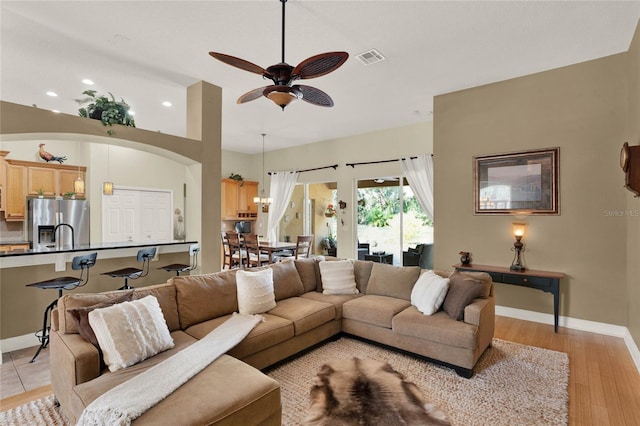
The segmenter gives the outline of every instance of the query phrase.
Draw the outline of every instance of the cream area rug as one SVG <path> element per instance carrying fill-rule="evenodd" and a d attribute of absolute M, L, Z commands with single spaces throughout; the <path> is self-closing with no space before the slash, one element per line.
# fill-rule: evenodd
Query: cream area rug
<path fill-rule="evenodd" d="M 452 425 L 566 425 L 568 421 L 568 393 L 569 363 L 567 354 L 495 339 L 492 347 L 485 352 L 474 370 L 474 376 L 470 379 L 461 378 L 451 369 L 432 364 L 426 361 L 354 339 L 344 337 L 323 345 L 266 373 L 281 384 L 283 411 L 282 425 L 287 426 L 299 425 L 307 415 L 309 406 L 309 394 L 314 378 L 322 366 L 330 360 L 354 358 L 379 360 L 387 362 L 410 381 L 417 385 L 425 398 L 446 414 Z M 0 425 L 70 425 L 62 411 L 55 407 L 52 396 L 0 413 Z"/>

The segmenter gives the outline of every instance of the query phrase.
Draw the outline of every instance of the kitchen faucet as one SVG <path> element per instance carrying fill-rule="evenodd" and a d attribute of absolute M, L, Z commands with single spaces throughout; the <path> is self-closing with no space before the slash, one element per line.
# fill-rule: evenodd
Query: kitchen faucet
<path fill-rule="evenodd" d="M 65 223 L 61 223 L 57 225 L 56 225 L 53 232 L 53 237 L 54 241 L 57 241 L 56 235 L 59 227 L 64 226 L 68 227 L 71 231 L 71 245 L 73 250 L 75 247 L 75 243 L 74 228 L 69 224 Z M 63 247 L 58 247 L 61 248 Z"/>

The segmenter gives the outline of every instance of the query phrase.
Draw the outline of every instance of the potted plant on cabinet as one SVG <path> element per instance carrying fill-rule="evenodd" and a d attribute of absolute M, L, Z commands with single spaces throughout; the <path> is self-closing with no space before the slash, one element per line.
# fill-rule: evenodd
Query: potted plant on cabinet
<path fill-rule="evenodd" d="M 45 192 L 43 188 L 41 187 L 37 189 L 38 198 L 40 199 L 44 198 L 44 194 Z"/>
<path fill-rule="evenodd" d="M 110 97 L 104 95 L 96 96 L 96 90 L 85 90 L 82 94 L 87 96 L 87 98 L 75 100 L 80 104 L 89 104 L 79 109 L 79 115 L 82 117 L 100 120 L 106 126 L 110 127 L 114 124 L 118 124 L 126 126 L 135 127 L 135 121 L 129 111 L 130 107 L 123 99 L 116 101 L 112 93 L 108 92 Z M 110 136 L 115 133 L 110 129 L 106 131 Z"/>

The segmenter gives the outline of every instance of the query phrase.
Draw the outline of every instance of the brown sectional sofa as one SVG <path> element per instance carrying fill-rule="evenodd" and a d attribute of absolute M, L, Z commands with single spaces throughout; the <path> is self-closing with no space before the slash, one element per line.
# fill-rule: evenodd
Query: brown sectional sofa
<path fill-rule="evenodd" d="M 241 343 L 206 368 L 134 422 L 138 424 L 228 425 L 235 424 L 280 425 L 281 415 L 279 384 L 259 371 L 342 332 L 420 355 L 455 368 L 458 374 L 470 377 L 473 367 L 493 338 L 495 306 L 490 276 L 482 277 L 489 286 L 486 297 L 473 300 L 464 310 L 463 321 L 455 321 L 444 310 L 426 317 L 410 303 L 411 290 L 420 273 L 419 267 L 396 267 L 365 261 L 354 261 L 355 278 L 359 293 L 346 295 L 323 294 L 318 262 L 312 258 L 272 264 L 276 307 L 263 315 L 265 321 L 257 325 Z M 101 363 L 98 349 L 78 334 L 79 323 L 74 311 L 121 297 L 124 291 L 95 294 L 68 293 L 61 298 L 53 315 L 51 339 L 51 370 L 53 390 L 67 417 L 75 423 L 85 407 L 101 394 L 167 358 L 200 339 L 223 322 L 238 309 L 235 270 L 206 275 L 173 277 L 167 283 L 133 290 L 132 298 L 137 299 L 151 294 L 157 298 L 176 346 L 123 370 L 111 372 Z"/>

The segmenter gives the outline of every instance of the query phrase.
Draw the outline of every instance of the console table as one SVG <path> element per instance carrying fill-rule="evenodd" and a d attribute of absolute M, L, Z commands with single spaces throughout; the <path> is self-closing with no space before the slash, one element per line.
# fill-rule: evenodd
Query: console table
<path fill-rule="evenodd" d="M 485 272 L 489 274 L 494 282 L 522 286 L 537 289 L 545 292 L 552 293 L 554 300 L 554 329 L 557 334 L 558 328 L 559 306 L 559 286 L 560 280 L 564 278 L 566 274 L 557 272 L 534 270 L 526 270 L 522 272 L 513 271 L 505 267 L 501 267 L 485 265 L 463 265 L 459 264 L 454 266 L 455 269 L 461 271 L 470 271 Z"/>

